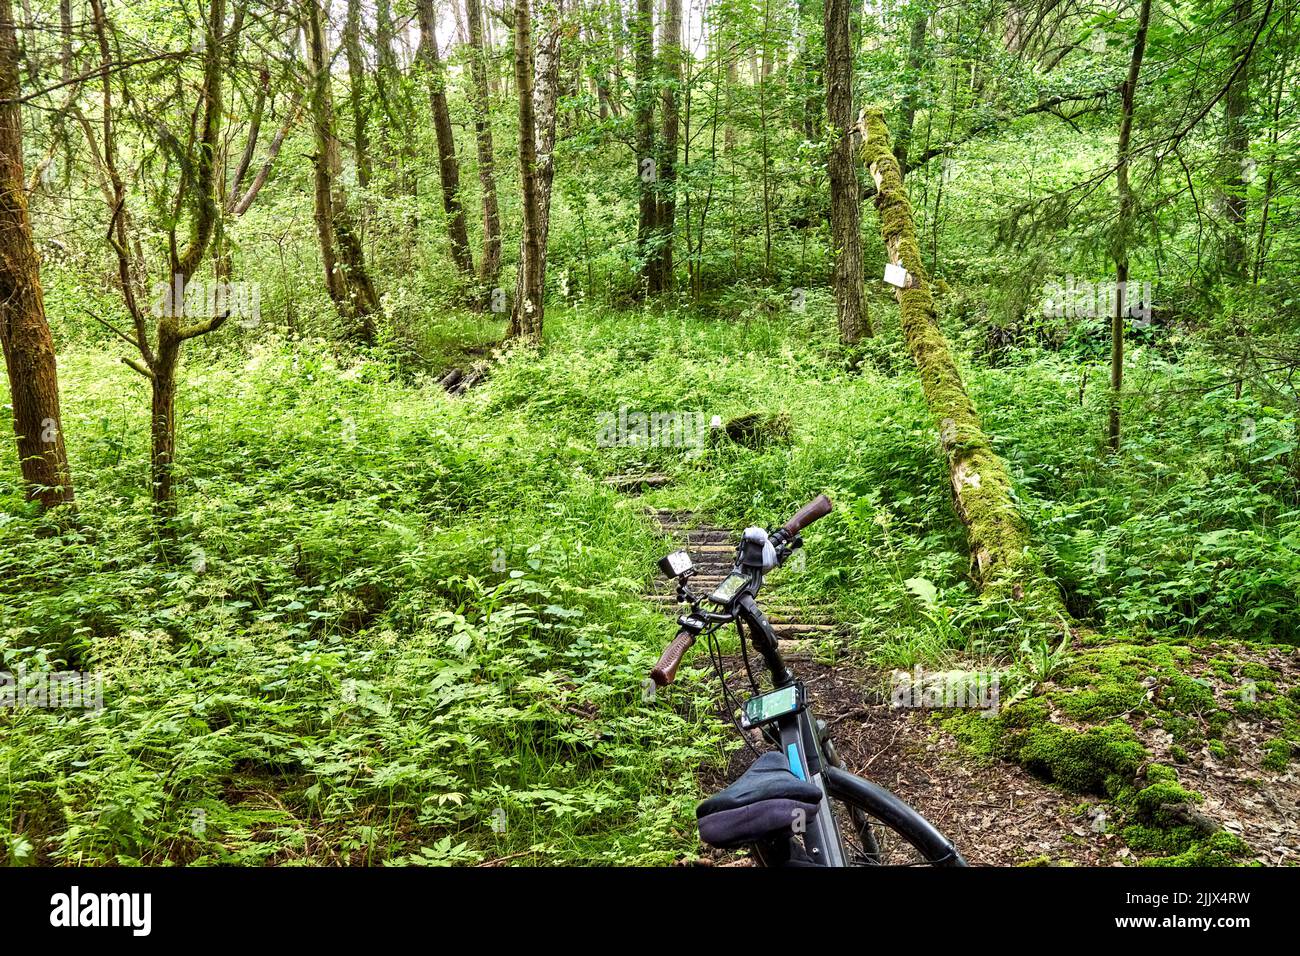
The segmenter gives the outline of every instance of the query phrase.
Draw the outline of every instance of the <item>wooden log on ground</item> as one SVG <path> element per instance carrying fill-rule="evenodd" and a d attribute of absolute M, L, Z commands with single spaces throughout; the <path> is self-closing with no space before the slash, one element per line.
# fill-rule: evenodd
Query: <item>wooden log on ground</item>
<path fill-rule="evenodd" d="M 466 370 L 458 368 L 452 368 L 439 380 L 439 384 L 449 393 L 459 395 L 485 380 L 489 374 L 491 366 L 488 362 L 481 361 L 473 364 Z"/>

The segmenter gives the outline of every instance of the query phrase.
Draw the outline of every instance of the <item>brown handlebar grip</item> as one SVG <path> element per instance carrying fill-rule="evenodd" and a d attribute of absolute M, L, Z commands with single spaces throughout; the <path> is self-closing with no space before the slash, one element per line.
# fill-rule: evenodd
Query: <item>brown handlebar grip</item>
<path fill-rule="evenodd" d="M 662 687 L 672 682 L 686 652 L 692 647 L 696 640 L 696 636 L 688 631 L 682 630 L 677 635 L 664 649 L 657 664 L 650 672 L 650 676 L 657 686 Z"/>
<path fill-rule="evenodd" d="M 830 513 L 833 507 L 832 503 L 826 495 L 821 494 L 803 507 L 783 525 L 783 530 L 789 535 L 793 536 L 812 523 Z"/>

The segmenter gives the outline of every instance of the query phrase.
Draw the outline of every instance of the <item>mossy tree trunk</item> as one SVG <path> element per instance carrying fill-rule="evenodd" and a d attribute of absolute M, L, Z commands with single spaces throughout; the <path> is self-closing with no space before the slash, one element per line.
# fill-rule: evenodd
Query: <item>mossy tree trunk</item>
<path fill-rule="evenodd" d="M 30 497 L 48 508 L 73 503 L 73 491 L 64 444 L 55 353 L 46 316 L 40 278 L 40 260 L 34 246 L 24 184 L 22 119 L 19 101 L 19 48 L 10 0 L 0 0 L 0 341 L 7 368 L 20 468 Z"/>
<path fill-rule="evenodd" d="M 634 101 L 635 142 L 638 184 L 638 216 L 637 247 L 642 263 L 642 279 L 646 290 L 653 291 L 656 256 L 655 246 L 658 224 L 657 179 L 654 120 L 654 49 L 653 0 L 637 0 L 635 11 L 631 14 L 630 36 L 633 53 L 635 82 Z"/>
<path fill-rule="evenodd" d="M 357 181 L 363 190 L 369 187 L 371 175 L 369 124 L 369 107 L 367 91 L 367 67 L 361 39 L 361 0 L 348 0 L 343 38 L 343 43 L 348 72 L 350 101 L 352 110 L 353 134 L 353 143 L 356 165 Z"/>
<path fill-rule="evenodd" d="M 480 0 L 466 0 L 466 14 L 470 49 L 471 99 L 473 110 L 482 201 L 484 236 L 479 275 L 488 286 L 495 282 L 500 270 L 502 246 L 500 217 L 496 183 L 494 146 L 492 136 L 488 79 L 488 66 L 483 37 L 483 15 Z"/>
<path fill-rule="evenodd" d="M 537 149 L 537 124 L 534 103 L 534 70 L 530 0 L 515 0 L 514 65 L 519 107 L 519 162 L 521 179 L 522 217 L 521 259 L 510 323 L 506 339 L 540 343 L 543 328 L 541 204 Z"/>
<path fill-rule="evenodd" d="M 1236 280 L 1243 280 L 1247 273 L 1246 240 L 1246 195 L 1248 183 L 1244 164 L 1249 157 L 1250 129 L 1247 124 L 1251 103 L 1251 47 L 1247 46 L 1240 52 L 1241 66 L 1230 81 L 1224 103 L 1225 134 L 1223 144 L 1223 181 L 1220 187 L 1226 220 L 1222 257 L 1222 272 Z M 1247 26 L 1253 15 L 1253 0 L 1234 0 L 1234 24 L 1248 37 L 1252 35 Z"/>
<path fill-rule="evenodd" d="M 1129 273 L 1129 246 L 1134 223 L 1135 198 L 1130 185 L 1130 145 L 1134 116 L 1135 97 L 1145 50 L 1151 10 L 1151 0 L 1143 0 L 1139 13 L 1139 20 L 1127 76 L 1122 89 L 1121 121 L 1118 138 L 1116 171 L 1119 206 L 1114 243 L 1114 256 L 1116 267 L 1116 291 L 1111 319 L 1111 359 L 1107 438 L 1108 447 L 1113 454 L 1119 452 L 1121 437 L 1121 399 L 1123 383 L 1124 337 L 1125 318 L 1127 309 L 1126 296 Z"/>
<path fill-rule="evenodd" d="M 682 0 L 665 0 L 659 52 L 660 68 L 662 129 L 658 144 L 656 164 L 656 204 L 654 218 L 656 237 L 653 257 L 647 267 L 648 290 L 651 295 L 671 291 L 673 287 L 673 261 L 676 208 L 677 157 L 680 135 L 680 114 L 682 90 Z"/>
<path fill-rule="evenodd" d="M 520 258 L 508 338 L 519 337 L 539 341 L 542 335 L 549 226 L 554 168 L 554 150 L 556 139 L 561 45 L 566 27 L 563 0 L 558 0 L 549 8 L 546 29 L 538 38 L 532 62 L 531 122 L 533 131 L 533 177 L 536 196 L 535 224 L 531 232 L 526 228 L 520 244 Z"/>
<path fill-rule="evenodd" d="M 927 404 L 938 425 L 940 444 L 947 460 L 956 513 L 966 529 L 971 557 L 971 575 L 987 597 L 1031 602 L 1051 613 L 1061 610 L 1059 595 L 1045 576 L 1041 563 L 1030 547 L 1028 529 L 1015 504 L 1006 465 L 993 450 L 964 384 L 949 346 L 937 323 L 936 310 L 919 250 L 912 210 L 881 110 L 867 110 L 860 122 L 863 141 L 863 159 L 875 181 L 881 234 L 890 262 L 907 269 L 908 286 L 896 290 L 903 333 L 910 353 L 918 369 Z"/>
<path fill-rule="evenodd" d="M 302 0 L 302 13 L 313 128 L 316 151 L 313 157 L 315 218 L 322 253 L 327 289 L 346 324 L 348 338 L 362 344 L 373 344 L 376 334 L 375 317 L 380 311 L 380 302 L 366 266 L 364 254 L 342 180 L 342 165 L 334 109 L 327 32 L 323 24 L 324 13 L 319 0 Z"/>
<path fill-rule="evenodd" d="M 204 13 L 203 81 L 194 114 L 198 118 L 196 135 L 186 159 L 193 178 L 183 178 L 174 202 L 176 209 L 192 206 L 190 240 L 182 251 L 177 235 L 178 218 L 171 223 L 167 234 L 168 280 L 162 301 L 146 302 L 144 260 L 137 235 L 133 239 L 125 213 L 128 181 L 121 174 L 115 118 L 121 106 L 114 99 L 114 86 L 126 79 L 114 76 L 114 52 L 118 38 L 105 12 L 104 0 L 90 0 L 91 23 L 99 56 L 102 96 L 101 160 L 108 189 L 110 220 L 107 239 L 117 258 L 119 284 L 133 332 L 125 332 L 100 317 L 99 322 L 137 350 L 140 358 L 124 357 L 122 361 L 151 382 L 151 478 L 155 513 L 168 533 L 175 513 L 174 472 L 176 449 L 176 396 L 179 362 L 184 341 L 220 330 L 231 313 L 221 307 L 186 323 L 185 289 L 205 258 L 219 227 L 217 154 L 223 121 L 223 83 L 228 64 L 225 45 L 237 43 L 239 38 L 226 32 L 226 0 L 210 0 Z M 156 328 L 151 335 L 148 325 L 150 312 L 157 314 Z M 123 86 L 122 98 L 130 101 L 130 90 Z"/>

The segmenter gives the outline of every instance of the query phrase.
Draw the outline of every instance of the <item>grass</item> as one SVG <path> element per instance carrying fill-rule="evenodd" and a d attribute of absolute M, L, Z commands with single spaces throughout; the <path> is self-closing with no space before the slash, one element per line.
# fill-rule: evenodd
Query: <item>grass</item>
<path fill-rule="evenodd" d="M 673 690 L 644 702 L 640 682 L 672 627 L 641 599 L 663 545 L 644 513 L 647 505 L 694 509 L 725 525 L 771 524 L 823 490 L 838 509 L 811 532 L 803 570 L 782 574 L 775 593 L 814 599 L 858 627 L 860 647 L 880 665 L 1015 659 L 1022 637 L 1013 620 L 976 602 L 932 427 L 883 302 L 873 304 L 882 339 L 865 346 L 856 372 L 833 345 L 830 300 L 814 290 L 804 312 L 603 312 L 585 306 L 550 311 L 547 350 L 505 356 L 489 383 L 461 399 L 445 396 L 427 373 L 379 359 L 343 362 L 322 342 L 249 341 L 193 354 L 181 385 L 181 524 L 173 540 L 159 539 L 148 515 L 144 387 L 102 350 L 68 348 L 60 366 L 81 517 L 75 527 L 50 528 L 21 501 L 9 444 L 0 461 L 0 642 L 5 670 L 79 669 L 105 674 L 104 711 L 0 711 L 0 856 L 12 863 L 462 863 L 483 862 L 662 864 L 695 851 L 696 774 L 736 744 L 717 726 L 701 660 Z M 1147 391 L 1129 399 L 1126 454 L 1109 460 L 1098 453 L 1104 396 L 1095 388 L 1078 402 L 1078 364 L 1068 356 L 1037 352 L 999 368 L 971 365 L 968 382 L 1054 573 L 1076 612 L 1100 634 L 1129 642 L 1061 665 L 1074 716 L 1098 723 L 1081 742 L 1037 736 L 1021 743 L 1032 759 L 1095 786 L 1134 761 L 1130 742 L 1108 723 L 1134 703 L 1136 668 L 1176 666 L 1143 650 L 1150 636 L 1293 640 L 1299 632 L 1300 519 L 1287 469 L 1289 424 L 1262 407 L 1212 393 L 1173 403 L 1158 399 L 1201 380 L 1195 354 L 1172 366 L 1153 354 L 1135 358 Z M 600 445 L 600 416 L 620 409 L 787 416 L 791 434 L 755 450 L 721 440 L 698 449 Z M 675 481 L 640 500 L 615 494 L 601 479 L 638 470 L 668 473 Z M 1196 714 L 1197 690 L 1169 678 L 1168 718 Z M 1256 436 L 1244 444 L 1234 423 L 1249 414 Z M 1105 755 L 1082 769 L 1059 757 Z"/>

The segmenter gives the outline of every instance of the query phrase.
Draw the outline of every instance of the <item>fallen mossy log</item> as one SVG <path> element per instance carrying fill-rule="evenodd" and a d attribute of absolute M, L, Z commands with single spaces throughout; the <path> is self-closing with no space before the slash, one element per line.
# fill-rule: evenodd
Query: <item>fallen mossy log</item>
<path fill-rule="evenodd" d="M 863 159 L 875 182 L 880 231 L 891 264 L 907 270 L 895 289 L 905 341 L 919 372 L 925 400 L 938 426 L 940 444 L 947 460 L 956 513 L 967 530 L 972 576 L 986 598 L 1028 601 L 1052 617 L 1065 615 L 1058 590 L 1045 575 L 1041 562 L 1031 546 L 1028 528 L 1015 503 L 1006 465 L 993 450 L 961 378 L 948 343 L 938 325 L 929 280 L 921 260 L 912 210 L 880 109 L 866 110 L 859 121 Z"/>

